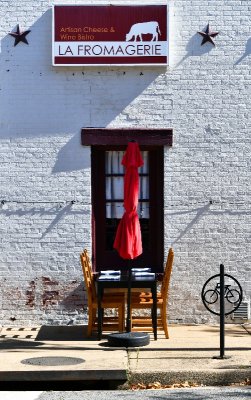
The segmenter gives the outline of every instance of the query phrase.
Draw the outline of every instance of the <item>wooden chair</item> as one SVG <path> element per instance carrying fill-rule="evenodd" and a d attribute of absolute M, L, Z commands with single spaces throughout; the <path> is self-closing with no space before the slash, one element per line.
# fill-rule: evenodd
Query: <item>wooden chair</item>
<path fill-rule="evenodd" d="M 97 329 L 97 307 L 98 309 L 97 301 L 96 288 L 93 274 L 90 261 L 87 250 L 86 249 L 80 254 L 80 258 L 87 292 L 88 306 L 88 326 L 87 335 L 91 336 L 93 331 Z M 117 309 L 118 317 L 111 317 L 111 316 L 103 318 L 103 330 L 117 330 L 121 332 L 125 331 L 124 330 L 125 312 L 125 305 L 124 296 L 118 295 L 108 295 L 104 294 L 101 305 L 103 310 L 109 308 L 113 309 Z"/>
<path fill-rule="evenodd" d="M 165 336 L 167 339 L 169 338 L 167 322 L 167 307 L 169 286 L 174 256 L 173 248 L 170 248 L 168 254 L 163 278 L 160 292 L 157 293 L 157 307 L 160 311 L 160 315 L 158 318 L 158 328 L 162 328 L 165 332 Z M 151 330 L 152 321 L 151 318 L 142 316 L 138 317 L 132 315 L 132 309 L 152 309 L 153 303 L 151 292 L 147 293 L 142 292 L 140 293 L 132 293 L 131 304 L 131 318 L 132 324 L 131 331 L 144 330 Z"/>

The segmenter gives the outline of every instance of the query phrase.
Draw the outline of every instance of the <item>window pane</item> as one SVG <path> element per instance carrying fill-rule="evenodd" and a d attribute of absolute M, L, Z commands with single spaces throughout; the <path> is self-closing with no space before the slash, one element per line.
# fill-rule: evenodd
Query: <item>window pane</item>
<path fill-rule="evenodd" d="M 138 207 L 138 214 L 140 219 L 145 218 L 149 218 L 149 202 L 139 202 Z"/>
<path fill-rule="evenodd" d="M 121 163 L 125 152 L 123 151 L 106 151 L 105 154 L 105 170 L 106 174 L 115 174 L 119 173 L 124 174 L 124 167 Z M 141 151 L 142 158 L 144 162 L 143 166 L 139 168 L 139 174 L 148 174 L 149 170 L 148 151 Z"/>
<path fill-rule="evenodd" d="M 149 176 L 142 176 L 140 177 L 139 194 L 139 199 L 149 199 Z"/>
<path fill-rule="evenodd" d="M 123 202 L 106 202 L 106 218 L 114 218 L 121 219 L 124 213 L 124 211 Z"/>
<path fill-rule="evenodd" d="M 117 174 L 119 173 L 124 174 L 124 167 L 121 163 L 124 153 L 123 151 L 106 151 L 105 156 L 105 173 L 108 174 Z"/>
<path fill-rule="evenodd" d="M 106 177 L 106 199 L 109 200 L 116 200 L 118 199 L 123 200 L 124 192 L 124 178 L 123 176 L 121 177 Z"/>
<path fill-rule="evenodd" d="M 148 174 L 149 172 L 149 162 L 148 151 L 141 151 L 141 153 L 144 164 L 143 166 L 139 168 L 139 174 L 143 174 L 141 173 Z"/>

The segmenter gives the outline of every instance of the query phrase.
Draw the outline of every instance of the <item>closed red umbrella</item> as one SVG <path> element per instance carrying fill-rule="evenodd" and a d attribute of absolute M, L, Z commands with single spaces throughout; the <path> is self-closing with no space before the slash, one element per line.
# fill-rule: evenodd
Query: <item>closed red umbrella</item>
<path fill-rule="evenodd" d="M 114 243 L 114 247 L 122 258 L 127 259 L 133 259 L 142 254 L 142 245 L 140 224 L 137 212 L 139 188 L 139 181 L 138 168 L 144 164 L 143 160 L 141 156 L 138 144 L 135 142 L 129 142 L 124 156 L 122 160 L 122 165 L 124 165 L 126 170 L 124 180 L 124 204 L 125 212 L 118 226 Z"/>
<path fill-rule="evenodd" d="M 144 164 L 143 160 L 141 156 L 138 144 L 132 140 L 128 145 L 124 156 L 122 160 L 122 165 L 124 165 L 126 169 L 124 179 L 124 204 L 125 212 L 118 226 L 114 243 L 114 247 L 122 258 L 131 260 L 142 254 L 142 244 L 140 224 L 137 212 L 139 188 L 139 179 L 138 168 Z M 130 320 L 130 308 L 131 286 L 131 268 L 129 268 L 128 298 L 127 309 L 128 307 L 127 324 L 127 332 L 129 332 L 131 323 Z"/>

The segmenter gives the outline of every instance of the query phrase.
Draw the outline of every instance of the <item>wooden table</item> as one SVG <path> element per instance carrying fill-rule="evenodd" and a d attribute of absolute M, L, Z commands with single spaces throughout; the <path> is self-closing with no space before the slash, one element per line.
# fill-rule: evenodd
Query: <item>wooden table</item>
<path fill-rule="evenodd" d="M 102 312 L 101 303 L 104 289 L 111 288 L 115 289 L 118 288 L 128 288 L 128 275 L 122 275 L 117 279 L 103 279 L 97 276 L 96 282 L 97 286 L 98 308 L 98 339 L 101 340 L 102 332 Z M 152 294 L 153 303 L 152 316 L 152 321 L 154 337 L 154 340 L 157 340 L 157 281 L 156 276 L 152 277 L 146 276 L 132 276 L 131 281 L 131 288 L 135 288 L 150 289 Z M 114 294 L 116 294 L 116 290 L 114 290 Z M 131 310 L 127 310 L 128 314 Z"/>

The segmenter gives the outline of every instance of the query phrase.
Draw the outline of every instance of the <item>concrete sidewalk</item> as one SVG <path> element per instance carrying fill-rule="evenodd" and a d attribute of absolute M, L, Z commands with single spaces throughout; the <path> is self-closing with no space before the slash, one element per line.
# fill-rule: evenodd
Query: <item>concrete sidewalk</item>
<path fill-rule="evenodd" d="M 105 380 L 128 384 L 135 384 L 140 383 L 149 384 L 157 381 L 164 385 L 188 381 L 199 384 L 210 385 L 226 385 L 232 383 L 239 383 L 247 379 L 251 379 L 251 324 L 234 325 L 226 324 L 225 329 L 225 355 L 231 357 L 224 359 L 213 359 L 220 354 L 219 343 L 219 326 L 201 325 L 173 325 L 169 327 L 170 340 L 165 338 L 162 332 L 158 332 L 158 340 L 154 342 L 152 334 L 150 344 L 144 347 L 130 349 L 109 347 L 107 343 L 106 334 L 100 342 L 96 338 L 86 339 L 86 326 L 52 326 L 30 327 L 2 327 L 0 334 L 0 351 L 1 355 L 0 372 L 0 381 L 86 381 Z"/>

